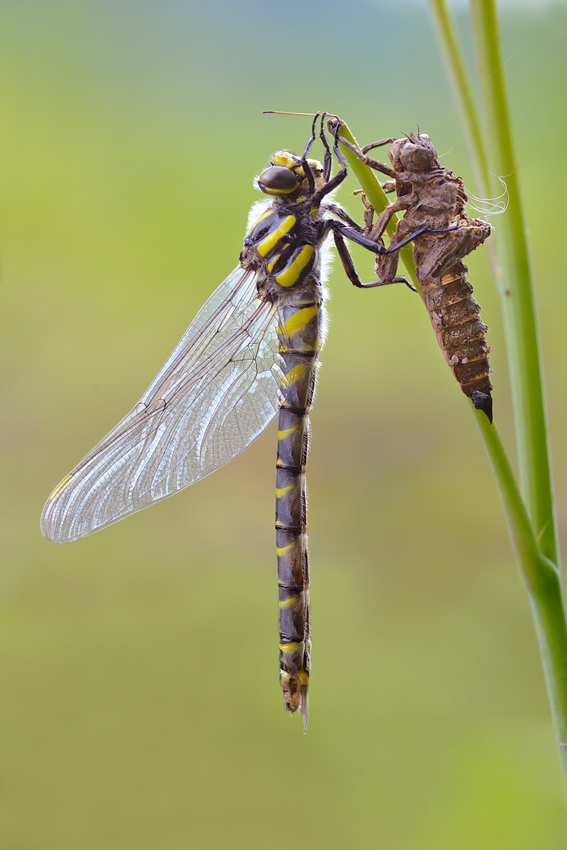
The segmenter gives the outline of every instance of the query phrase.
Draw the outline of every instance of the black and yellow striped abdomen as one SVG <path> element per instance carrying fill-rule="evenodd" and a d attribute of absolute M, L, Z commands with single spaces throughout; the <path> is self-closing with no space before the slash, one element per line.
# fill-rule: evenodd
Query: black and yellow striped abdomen
<path fill-rule="evenodd" d="M 313 276 L 280 303 L 278 333 L 280 344 L 280 355 L 284 376 L 281 383 L 282 395 L 279 417 L 276 471 L 276 542 L 278 561 L 280 651 L 280 679 L 287 708 L 292 712 L 300 708 L 306 724 L 310 651 L 309 571 L 306 526 L 306 501 L 305 470 L 308 450 L 309 430 L 308 418 L 314 391 L 319 354 L 323 341 L 322 289 L 317 279 Z"/>

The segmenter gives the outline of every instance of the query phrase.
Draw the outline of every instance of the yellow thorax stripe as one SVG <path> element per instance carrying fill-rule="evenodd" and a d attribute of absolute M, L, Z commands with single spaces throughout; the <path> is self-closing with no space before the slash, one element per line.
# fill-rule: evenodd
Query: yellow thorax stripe
<path fill-rule="evenodd" d="M 291 338 L 308 324 L 309 321 L 317 315 L 319 309 L 317 305 L 311 305 L 295 312 L 285 321 L 283 327 L 278 327 L 278 333 L 282 334 L 285 333 L 288 338 Z"/>
<path fill-rule="evenodd" d="M 313 246 L 309 245 L 305 245 L 301 250 L 293 261 L 280 274 L 276 275 L 275 279 L 281 286 L 290 287 L 296 283 L 301 273 L 313 256 L 314 250 Z"/>
<path fill-rule="evenodd" d="M 293 228 L 296 222 L 296 216 L 290 215 L 285 217 L 278 227 L 269 233 L 255 248 L 262 257 L 267 255 L 275 247 L 279 240 Z"/>
<path fill-rule="evenodd" d="M 267 268 L 271 273 L 275 265 L 281 256 L 281 252 L 280 254 L 276 254 L 273 258 L 268 264 Z"/>

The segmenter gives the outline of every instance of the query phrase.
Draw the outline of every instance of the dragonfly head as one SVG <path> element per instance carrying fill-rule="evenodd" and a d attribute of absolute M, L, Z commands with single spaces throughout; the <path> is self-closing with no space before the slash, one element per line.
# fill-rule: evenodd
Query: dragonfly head
<path fill-rule="evenodd" d="M 305 192 L 308 185 L 301 157 L 283 149 L 272 155 L 272 164 L 260 174 L 257 180 L 258 188 L 266 194 L 274 196 L 289 197 L 298 192 Z M 320 162 L 309 158 L 307 162 L 315 180 L 316 189 L 324 185 L 323 168 Z"/>

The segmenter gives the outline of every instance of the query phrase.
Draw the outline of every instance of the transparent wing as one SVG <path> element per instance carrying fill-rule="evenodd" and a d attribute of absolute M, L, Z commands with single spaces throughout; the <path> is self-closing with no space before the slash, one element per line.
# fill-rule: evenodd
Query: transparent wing
<path fill-rule="evenodd" d="M 278 411 L 279 385 L 282 373 L 279 365 L 276 306 L 257 299 L 256 274 L 237 267 L 209 298 L 137 405 L 80 463 L 51 494 L 42 513 L 41 526 L 44 536 L 60 544 L 85 536 L 182 489 L 219 468 L 245 449 L 272 421 Z"/>

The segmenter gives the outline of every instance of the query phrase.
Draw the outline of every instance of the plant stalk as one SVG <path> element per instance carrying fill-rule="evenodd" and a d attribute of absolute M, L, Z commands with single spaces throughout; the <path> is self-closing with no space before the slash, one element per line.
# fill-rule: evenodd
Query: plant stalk
<path fill-rule="evenodd" d="M 496 429 L 479 412 L 475 414 L 500 492 L 515 553 L 520 565 L 535 623 L 564 778 L 567 783 L 567 628 L 562 593 L 544 393 L 533 283 L 513 150 L 498 27 L 494 0 L 471 0 L 475 40 L 485 123 L 485 145 L 477 132 L 477 112 L 470 97 L 470 88 L 453 26 L 444 0 L 431 0 L 431 6 L 452 79 L 461 102 L 471 101 L 467 109 L 461 109 L 467 142 L 474 148 L 477 170 L 487 168 L 506 179 L 510 204 L 498 227 L 496 280 L 501 299 L 509 360 L 523 501 Z"/>
<path fill-rule="evenodd" d="M 543 554 L 558 565 L 557 527 L 553 499 L 551 465 L 539 341 L 531 267 L 513 149 L 496 12 L 493 0 L 471 0 L 477 56 L 485 121 L 489 169 L 506 180 L 509 196 L 508 208 L 498 227 L 497 252 L 499 267 L 499 289 L 505 328 L 516 428 L 521 487 L 531 522 Z"/>
<path fill-rule="evenodd" d="M 464 132 L 464 136 L 473 170 L 475 182 L 482 197 L 488 197 L 489 189 L 489 173 L 482 133 L 481 123 L 474 99 L 472 86 L 460 48 L 455 26 L 445 0 L 430 0 L 430 6 L 436 27 L 439 41 L 444 54 L 450 80 L 452 84 Z"/>

